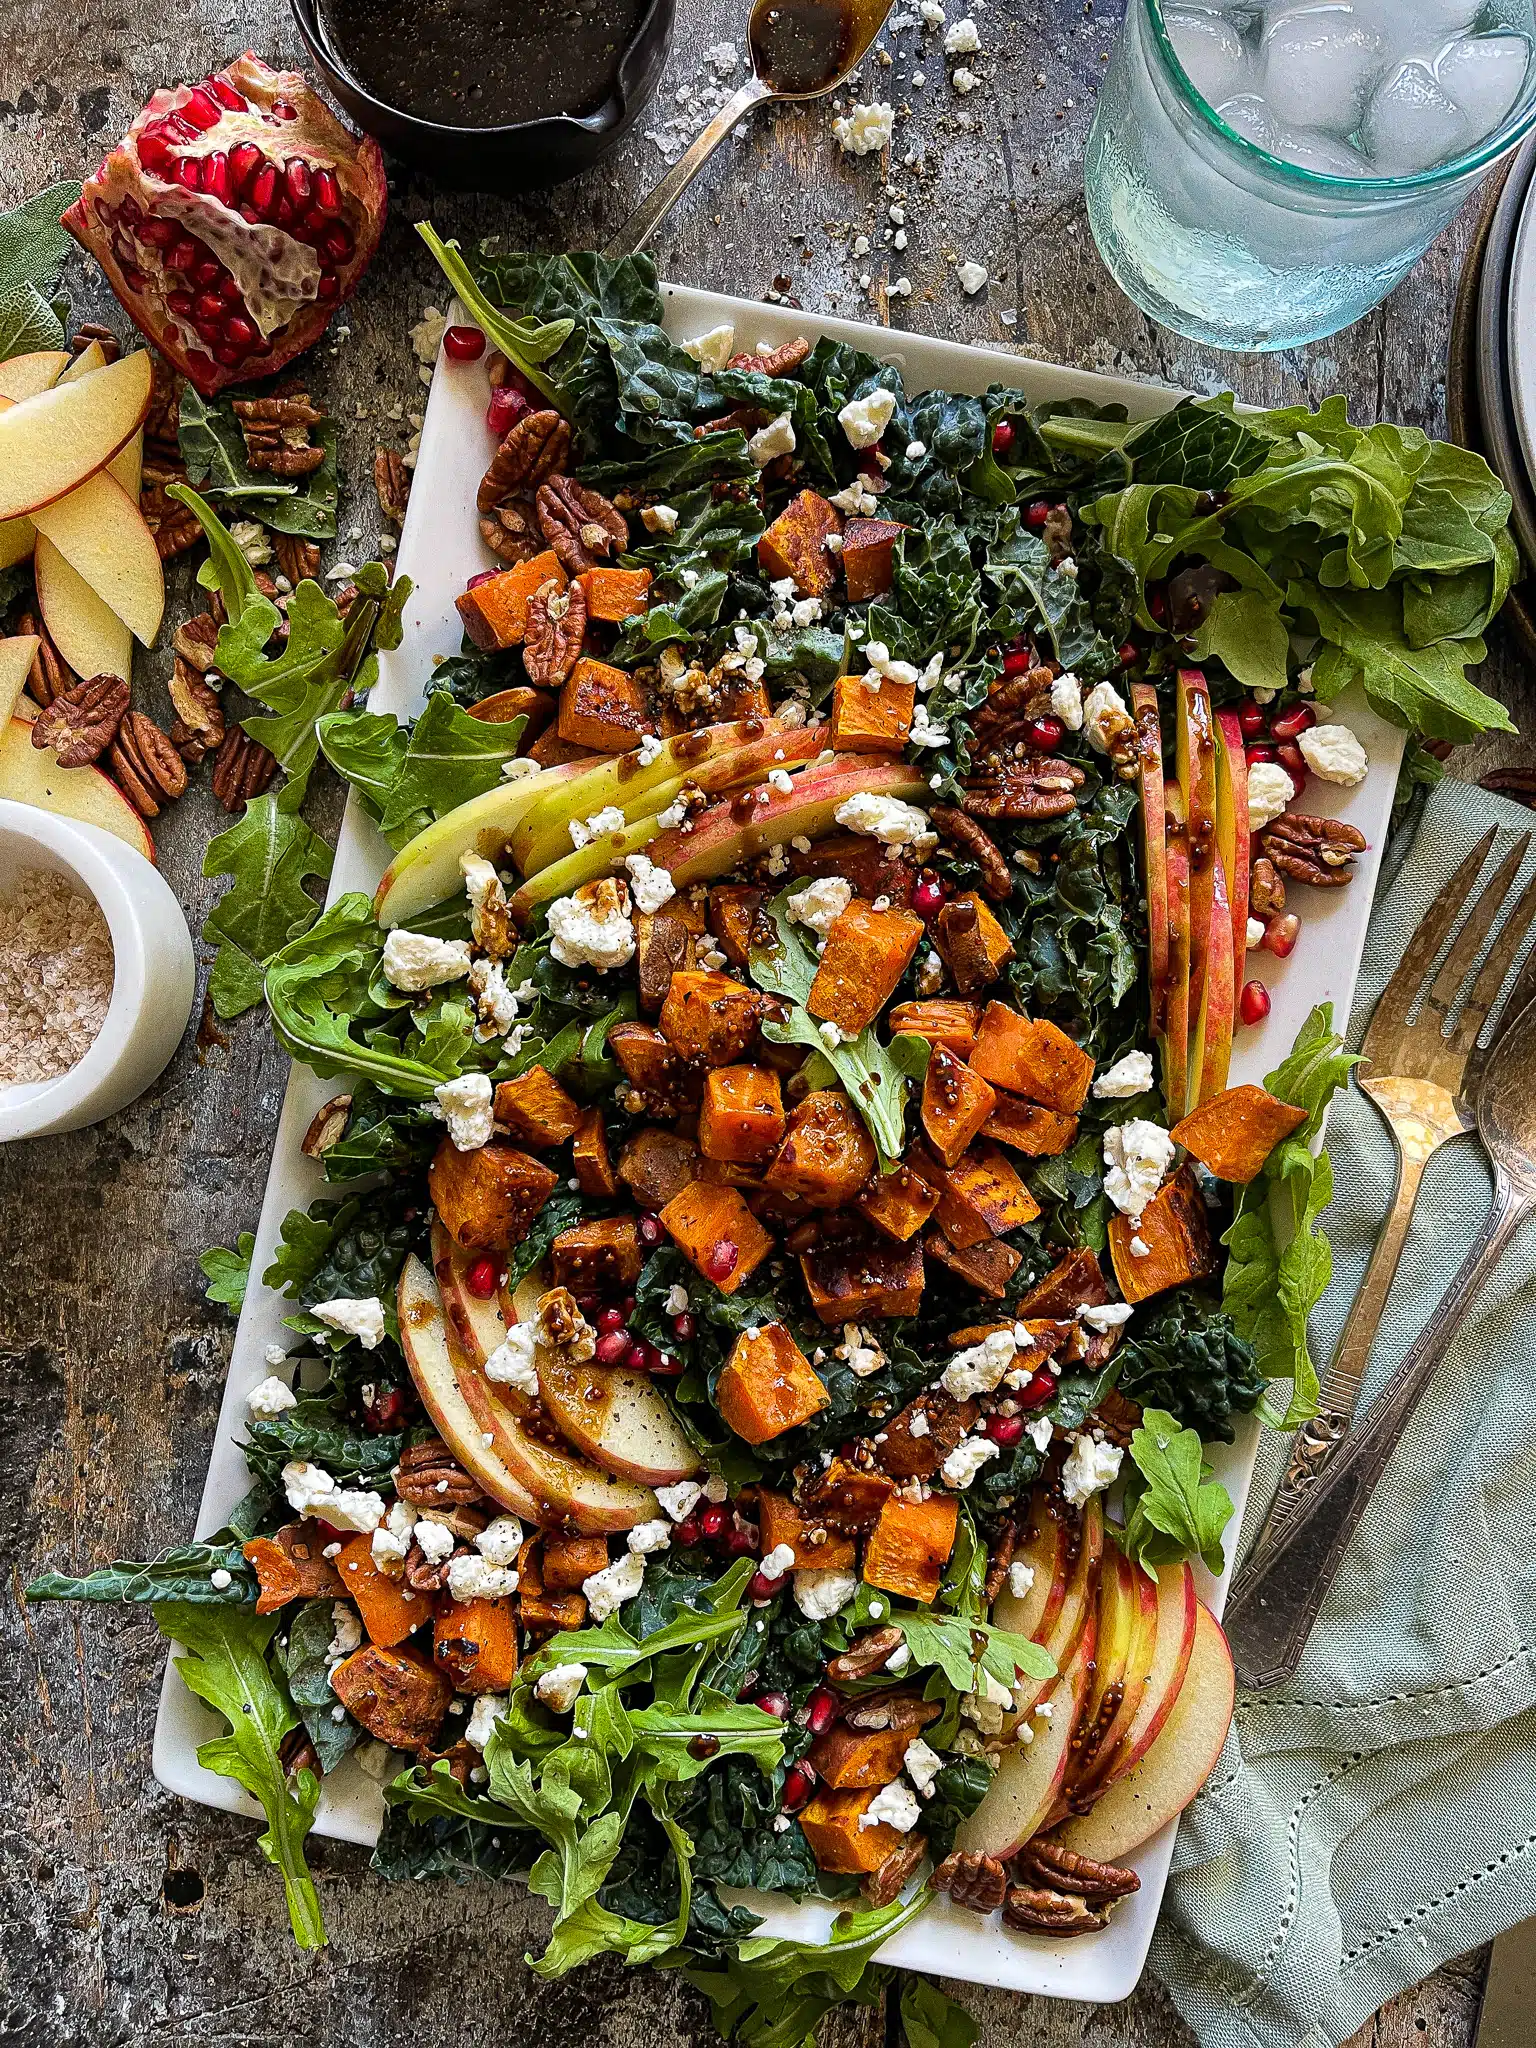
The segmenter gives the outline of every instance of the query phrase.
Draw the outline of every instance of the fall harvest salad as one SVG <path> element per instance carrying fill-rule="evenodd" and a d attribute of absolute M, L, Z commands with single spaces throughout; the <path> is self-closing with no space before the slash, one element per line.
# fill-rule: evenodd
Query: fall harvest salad
<path fill-rule="evenodd" d="M 1377 712 L 1444 739 L 1500 717 L 1465 676 L 1510 574 L 1504 498 L 1477 457 L 1344 415 L 1189 402 L 1142 426 L 1084 403 L 904 390 L 895 368 L 830 339 L 762 349 L 727 328 L 671 340 L 650 263 L 463 253 L 424 230 L 464 307 L 446 353 L 485 372 L 490 427 L 461 652 L 424 671 L 425 708 L 407 725 L 354 701 L 319 718 L 319 744 L 394 850 L 374 898 L 344 894 L 266 967 L 265 999 L 281 1042 L 339 1089 L 304 1139 L 336 1192 L 289 1217 L 266 1280 L 289 1295 L 292 1342 L 248 1395 L 249 1496 L 209 1541 L 32 1592 L 154 1602 L 189 1683 L 237 1724 L 204 1758 L 261 1797 L 301 1940 L 324 1939 L 301 1851 L 322 1778 L 361 1760 L 388 1802 L 375 1865 L 389 1875 L 523 1875 L 556 1909 L 545 1975 L 600 1954 L 684 1963 L 727 2031 L 797 2042 L 891 1932 L 927 1909 L 995 1914 L 1024 1936 L 1092 1935 L 1139 1882 L 1129 1859 L 1205 1782 L 1230 1723 L 1233 1669 L 1194 1568 L 1220 1568 L 1231 1503 L 1203 1456 L 1248 1414 L 1293 1427 L 1315 1400 L 1305 1320 L 1327 1277 L 1321 1118 L 1350 1061 L 1319 1011 L 1262 1085 L 1228 1086 L 1233 1037 L 1265 1016 L 1264 963 L 1308 943 L 1308 906 L 1349 883 L 1365 841 L 1316 797 L 1368 774 L 1368 750 L 1332 701 L 1358 683 Z M 750 1890 L 845 1903 L 833 1948 L 752 1939 Z M 210 508 L 186 494 L 209 535 L 232 650 L 264 604 Z M 239 1304 L 251 1249 L 206 1258 L 215 1298 Z"/>

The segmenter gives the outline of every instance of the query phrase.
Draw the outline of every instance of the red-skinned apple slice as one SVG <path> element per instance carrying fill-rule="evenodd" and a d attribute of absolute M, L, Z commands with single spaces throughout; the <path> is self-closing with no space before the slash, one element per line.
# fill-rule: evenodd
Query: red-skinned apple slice
<path fill-rule="evenodd" d="M 1245 973 L 1251 856 L 1251 836 L 1248 812 L 1247 759 L 1238 710 L 1229 707 L 1216 713 L 1218 744 L 1216 761 L 1217 836 L 1225 871 L 1233 927 L 1234 989 L 1241 989 Z"/>
<path fill-rule="evenodd" d="M 1077 1548 L 1066 1592 L 1050 1632 L 1042 1644 L 1060 1673 L 1066 1669 L 1086 1628 L 1094 1623 L 1097 1612 L 1098 1580 L 1104 1544 L 1102 1500 L 1094 1495 L 1083 1507 Z M 1046 1696 L 1055 1680 L 1040 1681 L 1033 1692 L 1021 1697 L 1017 1718 L 1023 1718 Z M 993 1609 L 997 1617 L 1002 1606 L 1001 1596 Z M 1011 1626 L 1006 1620 L 1001 1620 L 1002 1627 Z"/>
<path fill-rule="evenodd" d="M 1192 1031 L 1197 1026 L 1203 1006 L 1211 923 L 1214 864 L 1217 856 L 1215 738 L 1209 694 L 1202 671 L 1182 668 L 1177 675 L 1177 704 L 1176 749 L 1179 779 L 1185 798 L 1189 873 L 1190 989 L 1189 1012 Z M 1198 1071 L 1191 1060 L 1187 1074 L 1185 1108 L 1194 1107 Z"/>
<path fill-rule="evenodd" d="M 1212 860 L 1212 902 L 1206 977 L 1202 1007 L 1191 1050 L 1188 1092 L 1192 1105 L 1207 1102 L 1225 1089 L 1232 1047 L 1236 1000 L 1232 922 L 1224 863 L 1218 853 Z"/>
<path fill-rule="evenodd" d="M 1122 1742 L 1136 1719 L 1150 1679 L 1157 1638 L 1158 1612 L 1158 1583 L 1116 1549 L 1117 1568 L 1123 1581 L 1121 1591 L 1130 1608 L 1129 1639 L 1122 1669 L 1120 1702 L 1074 1784 L 1075 1796 L 1084 1796 L 1085 1789 L 1104 1777 Z"/>
<path fill-rule="evenodd" d="M 0 735 L 4 732 L 19 702 L 37 650 L 40 643 L 36 635 L 19 635 L 0 639 Z"/>
<path fill-rule="evenodd" d="M 1043 1642 L 1053 1627 L 1065 1597 L 1070 1574 L 1066 1530 L 1060 1518 L 1037 1505 L 1034 1522 L 1012 1561 L 1026 1566 L 1034 1573 L 1028 1592 L 1020 1599 L 1005 1587 L 994 1604 L 993 1617 L 997 1624 L 1037 1642 Z"/>
<path fill-rule="evenodd" d="M 955 1849 L 1005 1858 L 1035 1834 L 1055 1805 L 1062 1788 L 1072 1753 L 1072 1738 L 1083 1712 L 1092 1673 L 1097 1619 L 1091 1612 L 1073 1655 L 1058 1677 L 1047 1682 L 1048 1715 L 1030 1715 L 1031 1740 L 1015 1742 L 1003 1750 L 1000 1766 L 978 1809 L 956 1831 Z"/>
<path fill-rule="evenodd" d="M 151 398 L 152 361 L 148 351 L 136 351 L 82 379 L 47 388 L 0 411 L 0 520 L 31 513 L 67 494 L 105 465 L 141 426 Z"/>
<path fill-rule="evenodd" d="M 1187 822 L 1182 784 L 1175 780 L 1165 784 L 1166 855 L 1169 917 L 1169 975 L 1163 1038 L 1161 1044 L 1164 1095 L 1171 1119 L 1181 1114 L 1187 1091 L 1190 1025 L 1190 922 L 1191 914 Z"/>
<path fill-rule="evenodd" d="M 105 674 L 131 680 L 132 636 L 130 630 L 43 534 L 38 533 L 35 546 L 34 572 L 38 601 L 45 625 L 61 656 L 77 675 L 88 678 Z"/>
<path fill-rule="evenodd" d="M 1187 1672 L 1175 1704 L 1156 1740 L 1131 1772 L 1104 1793 L 1088 1814 L 1067 1821 L 1057 1836 L 1063 1847 L 1094 1860 L 1118 1863 L 1185 1809 L 1208 1779 L 1218 1759 L 1231 1722 L 1235 1691 L 1235 1673 L 1224 1633 L 1207 1608 L 1199 1604 Z"/>
<path fill-rule="evenodd" d="M 515 781 L 506 782 L 461 805 L 429 825 L 396 854 L 381 879 L 374 896 L 374 916 L 385 929 L 409 924 L 414 918 L 463 891 L 460 857 L 469 852 L 504 866 L 512 833 L 528 810 L 553 788 L 568 787 L 589 772 L 586 763 L 579 761 L 548 767 Z"/>
<path fill-rule="evenodd" d="M 1140 824 L 1141 863 L 1147 899 L 1149 998 L 1153 1034 L 1160 1036 L 1164 1028 L 1169 982 L 1169 921 L 1167 853 L 1162 742 L 1156 686 L 1140 681 L 1131 685 L 1132 710 L 1135 721 L 1135 746 L 1141 803 Z"/>
<path fill-rule="evenodd" d="M 1186 1673 L 1194 1637 L 1199 1604 L 1192 1570 L 1186 1562 L 1161 1567 L 1157 1576 L 1155 1629 L 1148 1676 L 1136 1714 L 1097 1780 L 1103 1790 L 1128 1774 L 1148 1751 L 1171 1713 Z"/>
<path fill-rule="evenodd" d="M 93 767 L 62 768 L 51 751 L 32 747 L 32 718 L 18 715 L 11 717 L 0 738 L 0 798 L 26 804 L 94 826 L 113 835 L 152 862 L 155 858 L 153 842 L 143 820 L 109 778 Z"/>
<path fill-rule="evenodd" d="M 102 470 L 56 502 L 36 509 L 31 516 L 38 533 L 46 538 L 145 647 L 153 644 L 163 615 L 165 592 L 164 571 L 155 541 L 135 502 L 108 471 Z"/>

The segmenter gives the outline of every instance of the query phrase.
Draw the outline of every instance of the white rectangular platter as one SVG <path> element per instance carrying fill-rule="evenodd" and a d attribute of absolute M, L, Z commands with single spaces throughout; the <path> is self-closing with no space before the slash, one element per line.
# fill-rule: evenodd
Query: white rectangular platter
<path fill-rule="evenodd" d="M 470 575 L 491 563 L 476 533 L 475 493 L 491 451 L 484 420 L 484 367 L 438 357 L 397 565 L 412 581 L 401 648 L 384 656 L 370 707 L 406 718 L 420 709 L 433 656 L 458 652 L 462 629 L 453 603 Z M 1166 1880 L 1177 1825 L 1172 1822 L 1132 1859 L 1143 1882 L 1101 1935 L 1063 1943 L 1012 1933 L 940 1899 L 882 1950 L 883 1962 L 1027 1993 L 1098 2003 L 1124 1999 L 1141 1975 Z M 1371 844 L 1351 889 L 1313 894 L 1303 942 L 1288 961 L 1263 960 L 1274 1007 L 1262 1028 L 1238 1034 L 1232 1081 L 1259 1080 L 1284 1054 L 1312 1006 L 1328 1000 L 1341 1023 L 1348 1016 L 1404 741 L 1353 692 L 1339 705 L 1371 754 L 1369 777 L 1355 790 L 1314 784 L 1308 806 L 1356 825 Z M 898 366 L 909 391 L 943 387 L 978 394 L 995 382 L 1018 388 L 1032 402 L 1071 395 L 1125 406 L 1133 419 L 1167 410 L 1181 394 L 1168 389 L 1040 363 L 1019 356 L 677 287 L 667 287 L 666 327 L 681 339 L 732 321 L 741 347 L 827 334 Z M 249 1487 L 241 1444 L 247 1392 L 266 1375 L 265 1348 L 286 1339 L 283 1298 L 252 1278 L 239 1324 L 198 1522 L 199 1536 L 218 1528 Z M 296 1065 L 288 1087 L 256 1238 L 252 1275 L 259 1276 L 271 1261 L 283 1217 L 325 1191 L 320 1170 L 299 1152 L 304 1129 L 336 1088 Z M 195 1749 L 218 1731 L 216 1719 L 167 1669 L 152 1748 L 154 1775 L 169 1789 L 214 1807 L 255 1816 L 259 1809 L 236 1786 L 199 1766 Z M 315 1826 L 321 1835 L 371 1846 L 383 1815 L 383 1795 L 351 1758 L 323 1786 Z M 1217 1581 L 1196 1564 L 1202 1598 L 1220 1615 L 1255 1458 L 1258 1425 L 1248 1423 L 1233 1446 L 1214 1448 L 1214 1468 L 1234 1499 L 1227 1569 Z M 341 831 L 329 894 L 373 890 L 390 852 L 355 802 L 350 802 Z M 743 1894 L 765 1918 L 764 1933 L 813 1940 L 826 1937 L 832 1908 Z"/>

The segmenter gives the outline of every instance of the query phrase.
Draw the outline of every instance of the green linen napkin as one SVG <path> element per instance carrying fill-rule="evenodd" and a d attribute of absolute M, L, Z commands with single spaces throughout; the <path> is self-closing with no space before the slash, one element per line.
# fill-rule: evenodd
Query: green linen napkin
<path fill-rule="evenodd" d="M 1184 1817 L 1152 1960 L 1203 2048 L 1336 2048 L 1388 2000 L 1454 1957 L 1536 1912 L 1536 1297 L 1536 1228 L 1527 1226 L 1510 1246 L 1447 1356 L 1368 1508 L 1293 1680 L 1273 1693 L 1239 1693 L 1232 1734 L 1210 1783 Z M 1349 1031 L 1353 1047 L 1418 922 L 1471 844 L 1492 823 L 1502 827 L 1498 852 L 1535 822 L 1528 810 L 1450 779 L 1432 790 L 1414 837 L 1378 896 Z M 1362 1395 L 1370 1403 L 1443 1292 L 1491 1200 L 1491 1176 L 1475 1139 L 1463 1138 L 1431 1161 Z M 1328 1130 L 1336 1197 L 1324 1224 L 1334 1245 L 1335 1279 L 1312 1324 L 1313 1355 L 1329 1356 L 1393 1191 L 1392 1141 L 1372 1105 L 1354 1088 L 1335 1102 Z M 1287 1441 L 1272 1437 L 1264 1446 L 1243 1537 L 1251 1542 L 1279 1480 Z"/>

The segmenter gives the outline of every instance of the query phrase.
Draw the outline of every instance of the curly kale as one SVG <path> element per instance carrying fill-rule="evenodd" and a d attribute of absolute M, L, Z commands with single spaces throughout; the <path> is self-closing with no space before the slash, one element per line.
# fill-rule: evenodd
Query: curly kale
<path fill-rule="evenodd" d="M 1117 1355 L 1120 1392 L 1142 1406 L 1167 1410 L 1182 1425 L 1195 1427 L 1203 1439 L 1233 1440 L 1232 1416 L 1254 1410 L 1266 1386 L 1253 1349 L 1210 1295 L 1191 1289 L 1178 1289 L 1163 1298 L 1147 1319 L 1133 1324 Z"/>

